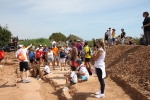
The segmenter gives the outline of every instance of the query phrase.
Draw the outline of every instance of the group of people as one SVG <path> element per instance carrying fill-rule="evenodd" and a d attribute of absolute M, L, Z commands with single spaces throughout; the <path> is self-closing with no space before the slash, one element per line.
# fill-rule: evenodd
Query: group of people
<path fill-rule="evenodd" d="M 86 81 L 89 79 L 89 75 L 92 75 L 92 72 L 95 72 L 97 76 L 100 83 L 100 89 L 95 93 L 95 97 L 98 98 L 104 97 L 105 84 L 104 79 L 106 76 L 105 66 L 105 62 L 104 62 L 106 54 L 105 45 L 106 44 L 107 46 L 116 45 L 116 30 L 114 29 L 109 28 L 105 34 L 105 39 L 104 37 L 105 42 L 105 44 L 103 40 L 99 40 L 95 41 L 93 38 L 93 47 L 94 52 L 93 53 L 88 43 L 89 42 L 81 42 L 80 40 L 76 40 L 68 42 L 64 45 L 60 42 L 57 44 L 53 39 L 50 43 L 51 46 L 47 47 L 46 45 L 42 46 L 40 43 L 36 49 L 35 50 L 35 46 L 32 44 L 26 47 L 22 45 L 18 45 L 18 49 L 16 52 L 16 58 L 18 58 L 20 62 L 19 64 L 20 68 L 21 83 L 22 82 L 24 81 L 23 76 L 23 72 L 25 69 L 25 75 L 26 77 L 25 82 L 28 83 L 30 82 L 28 78 L 29 69 L 31 73 L 35 73 L 38 68 L 39 73 L 38 74 L 38 80 L 40 80 L 45 75 L 49 74 L 50 72 L 50 65 L 52 65 L 53 70 L 55 70 L 55 66 L 60 66 L 60 71 L 62 71 L 63 66 L 65 71 L 67 71 L 66 66 L 69 65 L 70 67 L 69 73 L 63 74 L 66 79 L 66 83 L 64 88 L 62 89 L 64 90 L 68 89 L 68 84 L 75 84 L 78 82 Z M 150 45 L 150 19 L 148 11 L 143 13 L 144 20 L 142 28 L 144 29 L 144 34 L 143 38 L 147 39 L 146 40 L 146 46 Z M 121 38 L 121 44 L 124 44 L 124 42 L 126 34 L 122 28 L 121 30 L 122 32 L 120 36 Z M 3 59 L 5 54 L 3 50 L 0 50 L 0 61 Z M 93 63 L 93 71 L 91 71 L 91 63 L 90 63 L 92 59 Z M 44 69 L 40 71 L 40 67 L 43 63 Z M 130 44 L 132 45 L 132 37 L 130 40 Z M 30 62 L 30 66 L 29 68 L 28 62 L 28 58 Z M 36 67 L 37 65 L 36 70 L 35 69 L 35 65 Z"/>
<path fill-rule="evenodd" d="M 49 74 L 50 72 L 50 67 L 51 65 L 54 71 L 55 69 L 55 67 L 58 66 L 60 66 L 60 71 L 62 71 L 63 66 L 64 68 L 65 72 L 67 70 L 66 67 L 68 64 L 70 70 L 68 70 L 69 72 L 63 75 L 66 79 L 66 83 L 64 88 L 62 89 L 64 90 L 68 89 L 68 84 L 70 81 L 70 84 L 76 84 L 77 82 L 81 82 L 86 81 L 89 79 L 89 75 L 92 75 L 91 65 L 90 60 L 93 59 L 95 63 L 94 66 L 95 66 L 94 71 L 97 75 L 101 85 L 101 91 L 99 91 L 96 93 L 96 97 L 103 97 L 104 95 L 104 90 L 105 84 L 103 79 L 106 75 L 105 70 L 105 65 L 104 61 L 105 57 L 105 45 L 103 41 L 104 40 L 98 40 L 97 45 L 96 43 L 97 48 L 95 52 L 92 53 L 91 49 L 88 45 L 88 42 L 82 42 L 79 40 L 74 40 L 72 43 L 72 41 L 68 43 L 63 44 L 59 43 L 58 44 L 54 41 L 51 42 L 51 46 L 49 47 L 45 46 L 47 45 L 42 46 L 41 43 L 35 50 L 35 46 L 32 45 L 32 44 L 26 47 L 22 46 L 24 45 L 19 45 L 16 53 L 16 57 L 20 60 L 20 68 L 21 82 L 24 82 L 23 77 L 23 72 L 25 68 L 26 77 L 25 82 L 28 83 L 30 82 L 28 78 L 28 75 L 29 71 L 32 73 L 36 72 L 36 70 L 39 70 L 38 74 L 37 75 L 38 80 L 42 80 L 40 79 L 44 77 L 42 76 Z M 44 69 L 40 71 L 40 66 L 43 64 L 44 65 Z M 28 57 L 30 62 L 30 66 L 29 68 L 28 61 Z M 55 64 L 56 64 L 58 65 L 55 66 Z M 35 68 L 36 65 L 36 69 Z"/>
<path fill-rule="evenodd" d="M 104 39 L 106 45 L 110 47 L 110 46 L 115 45 L 116 45 L 117 40 L 118 41 L 116 37 L 116 29 L 112 28 L 114 29 L 108 28 L 107 32 L 105 32 Z M 122 32 L 120 36 L 120 43 L 123 44 L 124 44 L 126 34 L 124 30 L 125 29 L 121 29 L 121 33 Z"/>

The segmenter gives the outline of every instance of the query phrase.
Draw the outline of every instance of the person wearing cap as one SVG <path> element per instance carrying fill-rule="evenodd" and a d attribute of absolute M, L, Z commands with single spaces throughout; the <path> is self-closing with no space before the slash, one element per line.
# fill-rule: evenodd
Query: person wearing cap
<path fill-rule="evenodd" d="M 26 60 L 21 61 L 21 59 L 19 65 L 20 69 L 20 73 L 21 81 L 19 82 L 23 82 L 24 81 L 23 78 L 23 74 L 24 68 L 26 72 L 25 76 L 26 74 L 26 83 L 29 83 L 30 82 L 28 78 L 29 67 L 28 64 L 27 51 L 32 45 L 32 44 L 27 47 L 25 49 L 23 45 L 19 45 L 18 48 L 18 50 L 16 52 L 16 58 L 18 58 L 18 56 L 21 52 L 25 59 Z"/>
<path fill-rule="evenodd" d="M 79 59 L 75 62 L 77 62 L 77 66 L 78 66 L 76 73 L 78 77 L 78 82 L 87 81 L 89 77 L 89 74 L 87 69 L 85 65 L 81 63 L 83 62 L 81 61 L 83 60 Z"/>
<path fill-rule="evenodd" d="M 43 51 L 41 52 L 43 52 L 42 56 L 43 62 L 47 62 L 46 59 L 47 46 L 48 45 L 44 45 Z"/>
<path fill-rule="evenodd" d="M 36 60 L 40 67 L 41 62 L 40 59 L 41 61 L 42 53 L 38 47 L 36 50 L 36 55 L 35 53 Z"/>
<path fill-rule="evenodd" d="M 63 47 L 60 49 L 60 60 L 61 70 L 62 72 L 62 68 L 63 66 L 65 71 L 66 70 L 65 66 L 66 54 L 66 53 Z"/>
<path fill-rule="evenodd" d="M 107 33 L 108 37 L 108 46 L 110 47 L 112 43 L 112 35 L 111 28 L 109 28 Z"/>
<path fill-rule="evenodd" d="M 54 65 L 56 61 L 57 65 L 58 67 L 59 65 L 59 50 L 56 45 L 55 43 L 52 48 L 52 49 L 54 56 Z"/>
<path fill-rule="evenodd" d="M 107 30 L 107 33 L 106 31 L 104 36 L 105 44 L 108 45 L 108 34 L 107 34 L 109 30 Z"/>
<path fill-rule="evenodd" d="M 67 43 L 65 46 L 66 58 L 65 63 L 65 67 L 69 61 L 70 57 L 70 51 L 71 49 L 68 45 Z"/>
<path fill-rule="evenodd" d="M 50 66 L 50 61 L 52 63 L 53 69 L 54 70 L 55 70 L 54 65 L 54 54 L 51 47 L 49 47 L 47 52 L 46 53 L 47 57 L 46 55 L 47 58 L 48 66 Z"/>
<path fill-rule="evenodd" d="M 113 29 L 112 30 L 112 41 L 113 45 L 116 45 L 116 32 L 115 31 L 117 30 Z"/>
<path fill-rule="evenodd" d="M 126 32 L 125 34 L 124 29 L 121 29 L 121 33 L 122 31 L 121 36 L 121 44 L 123 45 L 125 40 Z"/>
<path fill-rule="evenodd" d="M 79 39 L 78 41 L 77 39 L 76 49 L 77 48 L 78 52 L 78 56 L 79 58 L 82 50 L 82 46 Z"/>
<path fill-rule="evenodd" d="M 76 66 L 71 66 L 71 72 L 67 74 L 64 74 L 64 75 L 66 79 L 65 88 L 64 86 L 63 91 L 68 90 L 68 84 L 70 81 L 70 85 L 73 85 L 77 83 L 78 81 L 76 71 Z"/>
<path fill-rule="evenodd" d="M 90 51 L 90 47 L 88 46 L 88 42 L 85 42 L 84 52 L 85 54 L 85 64 L 87 68 L 91 69 L 90 59 L 91 59 Z"/>
<path fill-rule="evenodd" d="M 35 54 L 33 50 L 32 51 L 32 46 L 30 49 L 29 47 L 29 51 L 28 54 L 31 67 L 30 68 L 30 72 L 31 74 L 34 70 L 35 69 L 33 65 Z"/>
<path fill-rule="evenodd" d="M 144 19 L 142 28 L 144 29 L 144 34 L 146 41 L 145 45 L 147 46 L 150 45 L 150 20 L 149 13 L 147 12 L 143 12 L 143 15 Z"/>

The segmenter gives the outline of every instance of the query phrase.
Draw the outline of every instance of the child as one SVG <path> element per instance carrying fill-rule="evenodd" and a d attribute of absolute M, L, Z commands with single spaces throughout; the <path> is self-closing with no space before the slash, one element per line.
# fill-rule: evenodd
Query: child
<path fill-rule="evenodd" d="M 43 78 L 43 76 L 48 75 L 50 73 L 50 69 L 48 65 L 47 66 L 47 62 L 45 62 L 45 66 L 43 71 L 42 69 L 40 73 L 40 78 L 38 80 L 44 79 Z"/>
<path fill-rule="evenodd" d="M 66 70 L 65 67 L 66 54 L 65 50 L 63 49 L 65 48 L 61 48 L 60 54 L 60 58 L 61 70 L 62 72 L 62 68 L 63 66 L 65 71 Z"/>
<path fill-rule="evenodd" d="M 64 76 L 66 77 L 66 83 L 64 89 L 63 87 L 63 91 L 67 90 L 68 88 L 68 82 L 70 81 L 71 86 L 72 85 L 77 83 L 77 78 L 76 71 L 76 67 L 75 66 L 71 66 L 71 70 L 72 70 L 70 74 L 70 75 L 65 74 Z"/>

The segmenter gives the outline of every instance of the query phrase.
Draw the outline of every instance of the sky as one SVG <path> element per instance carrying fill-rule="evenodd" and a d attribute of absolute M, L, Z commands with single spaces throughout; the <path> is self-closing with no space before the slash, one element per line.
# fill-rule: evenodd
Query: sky
<path fill-rule="evenodd" d="M 138 37 L 140 37 L 140 35 L 144 31 L 141 29 L 142 23 L 144 19 L 142 15 L 144 11 L 148 11 L 150 14 L 150 0 L 0 0 L 0 24 L 1 26 L 5 26 L 7 24 L 10 31 L 12 32 L 13 36 L 18 36 L 20 40 L 21 39 L 49 38 L 51 34 L 56 32 L 60 32 L 67 36 L 69 36 L 69 34 L 73 34 L 80 37 L 85 40 L 90 40 L 93 38 L 103 38 L 106 31 L 109 27 L 117 29 L 116 30 L 116 34 L 119 35 L 121 34 L 121 28 L 124 28 L 127 36 Z"/>

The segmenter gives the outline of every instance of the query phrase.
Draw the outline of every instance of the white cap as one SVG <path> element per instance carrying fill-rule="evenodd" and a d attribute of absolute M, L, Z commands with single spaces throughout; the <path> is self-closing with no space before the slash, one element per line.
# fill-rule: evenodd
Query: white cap
<path fill-rule="evenodd" d="M 23 46 L 21 43 L 19 46 L 18 44 L 18 48 L 22 48 Z"/>
<path fill-rule="evenodd" d="M 39 50 L 39 48 L 35 49 L 38 50 Z"/>

